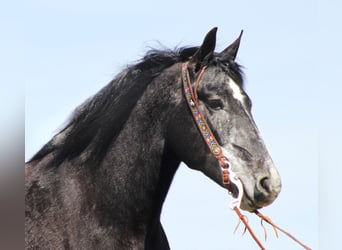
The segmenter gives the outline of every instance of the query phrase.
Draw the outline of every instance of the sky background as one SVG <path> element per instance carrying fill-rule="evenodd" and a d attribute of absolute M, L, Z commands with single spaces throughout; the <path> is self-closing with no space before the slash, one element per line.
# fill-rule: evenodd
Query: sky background
<path fill-rule="evenodd" d="M 96 1 L 34 0 L 19 5 L 11 4 L 0 9 L 1 33 L 6 34 L 1 41 L 1 67 L 2 117 L 9 117 L 2 124 L 2 145 L 12 141 L 9 130 L 20 126 L 11 123 L 13 117 L 20 119 L 18 124 L 24 124 L 21 106 L 25 100 L 25 159 L 27 160 L 56 133 L 67 119 L 74 108 L 105 85 L 127 65 L 141 58 L 149 48 L 159 46 L 159 42 L 169 48 L 188 45 L 200 45 L 206 33 L 217 25 L 217 51 L 224 49 L 244 30 L 237 61 L 244 66 L 246 89 L 253 102 L 253 114 L 258 127 L 282 178 L 283 189 L 277 200 L 270 206 L 261 211 L 314 249 L 337 249 L 340 236 L 337 231 L 337 224 L 342 222 L 339 212 L 341 185 L 340 131 L 341 125 L 341 66 L 341 22 L 340 16 L 341 6 L 337 1 L 273 1 L 211 1 L 206 3 L 198 1 Z M 242 227 L 234 236 L 233 232 L 238 217 L 228 208 L 231 199 L 223 189 L 199 172 L 191 170 L 182 164 L 176 175 L 163 209 L 162 220 L 171 248 L 176 250 L 227 249 L 258 249 L 249 235 L 241 237 Z M 287 250 L 301 248 L 284 236 L 276 239 L 268 227 L 268 239 L 265 245 L 267 249 Z M 250 222 L 259 236 L 263 235 L 259 220 L 251 214 L 247 214 Z M 24 84 L 23 90 L 17 87 L 16 83 Z M 6 166 L 1 168 L 9 175 Z M 9 151 L 1 150 L 3 156 Z"/>

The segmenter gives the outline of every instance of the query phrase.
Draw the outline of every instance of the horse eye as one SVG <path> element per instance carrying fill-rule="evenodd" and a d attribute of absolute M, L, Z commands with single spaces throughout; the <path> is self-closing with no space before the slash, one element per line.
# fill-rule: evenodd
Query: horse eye
<path fill-rule="evenodd" d="M 218 99 L 214 99 L 216 100 L 208 100 L 208 105 L 211 109 L 218 110 L 223 109 L 224 105 L 222 101 Z"/>

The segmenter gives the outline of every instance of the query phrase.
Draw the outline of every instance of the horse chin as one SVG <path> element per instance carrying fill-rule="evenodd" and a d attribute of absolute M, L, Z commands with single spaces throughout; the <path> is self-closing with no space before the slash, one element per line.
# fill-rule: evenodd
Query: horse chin
<path fill-rule="evenodd" d="M 262 208 L 262 206 L 259 206 L 257 205 L 251 200 L 244 195 L 241 202 L 240 208 L 243 210 L 247 211 L 252 212 L 258 209 Z"/>
<path fill-rule="evenodd" d="M 243 210 L 253 212 L 256 210 L 260 209 L 269 205 L 272 204 L 276 197 L 271 197 L 267 199 L 260 200 L 256 200 L 252 199 L 248 192 L 245 191 L 243 196 L 242 199 L 240 207 Z"/>

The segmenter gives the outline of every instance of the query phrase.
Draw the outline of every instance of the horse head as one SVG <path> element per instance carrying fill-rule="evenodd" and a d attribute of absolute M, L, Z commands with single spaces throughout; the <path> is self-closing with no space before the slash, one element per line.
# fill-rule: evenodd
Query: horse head
<path fill-rule="evenodd" d="M 243 88 L 243 77 L 239 66 L 235 61 L 239 46 L 242 33 L 235 41 L 220 53 L 214 52 L 216 41 L 216 28 L 213 28 L 206 36 L 202 44 L 189 59 L 188 70 L 191 83 L 195 82 L 202 67 L 206 67 L 199 84 L 194 87 L 198 100 L 198 108 L 205 118 L 217 141 L 221 146 L 223 155 L 230 161 L 231 167 L 243 184 L 244 193 L 241 204 L 242 209 L 252 211 L 270 204 L 275 200 L 281 189 L 280 177 L 262 139 L 251 112 L 252 105 L 249 97 Z M 181 160 L 193 169 L 199 170 L 223 187 L 222 171 L 216 158 L 211 154 L 195 124 L 184 97 L 178 97 L 178 102 L 174 109 L 168 130 L 168 140 L 169 146 Z M 233 196 L 237 196 L 238 190 L 233 188 Z"/>

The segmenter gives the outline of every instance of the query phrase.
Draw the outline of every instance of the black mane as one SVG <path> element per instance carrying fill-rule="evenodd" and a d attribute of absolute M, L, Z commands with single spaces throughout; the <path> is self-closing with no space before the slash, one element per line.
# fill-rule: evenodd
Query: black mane
<path fill-rule="evenodd" d="M 134 65 L 128 67 L 120 73 L 107 85 L 77 108 L 68 122 L 65 127 L 37 152 L 29 161 L 29 162 L 41 159 L 49 153 L 54 153 L 53 165 L 57 166 L 65 160 L 70 160 L 81 154 L 86 148 L 90 152 L 88 160 L 93 163 L 97 163 L 101 161 L 106 153 L 109 146 L 115 140 L 130 114 L 137 101 L 145 90 L 149 83 L 165 69 L 178 62 L 183 62 L 188 60 L 197 51 L 198 47 L 190 47 L 173 50 L 160 50 L 152 49 L 139 61 Z M 242 85 L 242 73 L 238 64 L 233 61 L 225 61 L 220 58 L 219 54 L 215 54 L 210 62 L 211 64 L 222 67 L 238 83 Z M 58 142 L 58 135 L 64 132 L 66 133 L 65 138 Z"/>

